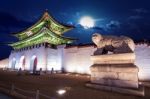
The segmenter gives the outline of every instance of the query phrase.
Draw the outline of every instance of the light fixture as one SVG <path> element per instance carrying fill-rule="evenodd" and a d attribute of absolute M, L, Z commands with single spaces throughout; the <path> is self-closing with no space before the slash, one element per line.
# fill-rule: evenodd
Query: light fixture
<path fill-rule="evenodd" d="M 66 90 L 62 89 L 60 89 L 56 92 L 60 95 L 62 95 L 66 93 Z"/>

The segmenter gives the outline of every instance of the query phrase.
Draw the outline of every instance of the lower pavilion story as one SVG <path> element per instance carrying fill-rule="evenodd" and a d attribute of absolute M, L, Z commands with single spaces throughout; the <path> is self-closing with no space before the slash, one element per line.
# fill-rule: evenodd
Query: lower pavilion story
<path fill-rule="evenodd" d="M 97 48 L 93 45 L 89 45 L 75 46 L 66 47 L 65 45 L 60 45 L 55 48 L 49 47 L 51 46 L 46 46 L 43 44 L 41 45 L 37 45 L 32 47 L 26 48 L 20 50 L 16 50 L 12 51 L 8 59 L 0 61 L 0 66 L 4 68 L 16 69 L 17 71 L 20 67 L 23 70 L 27 70 L 31 71 L 31 72 L 35 70 L 39 71 L 41 69 L 44 71 L 58 70 L 58 71 L 63 69 L 64 70 L 67 72 L 71 72 L 85 74 L 90 74 L 90 66 L 93 64 L 91 60 L 90 61 L 90 57 L 96 49 Z M 150 80 L 150 46 L 149 46 L 146 44 L 136 44 L 135 50 L 136 58 L 135 63 L 137 67 L 138 65 L 139 71 L 138 75 L 140 80 Z"/>

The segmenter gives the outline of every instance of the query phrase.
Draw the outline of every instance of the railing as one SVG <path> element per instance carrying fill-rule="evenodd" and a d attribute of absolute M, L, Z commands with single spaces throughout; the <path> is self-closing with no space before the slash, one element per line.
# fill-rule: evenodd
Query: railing
<path fill-rule="evenodd" d="M 4 84 L 0 84 L 0 91 L 13 96 L 16 97 L 23 99 L 43 99 L 43 98 L 46 99 L 57 99 L 53 97 L 51 97 L 42 93 L 38 90 L 34 91 L 25 90 L 17 87 L 13 85 L 15 84 L 13 84 L 10 86 Z M 42 98 L 40 98 L 41 96 Z"/>

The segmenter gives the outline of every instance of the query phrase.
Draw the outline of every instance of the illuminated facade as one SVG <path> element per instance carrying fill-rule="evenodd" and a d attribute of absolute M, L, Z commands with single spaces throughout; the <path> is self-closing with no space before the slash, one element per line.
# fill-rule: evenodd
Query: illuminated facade
<path fill-rule="evenodd" d="M 13 35 L 15 35 L 20 40 L 18 42 L 11 44 L 10 44 L 14 49 L 11 53 L 8 60 L 7 59 L 2 61 L 0 61 L 1 68 L 5 68 L 3 66 L 7 68 L 16 69 L 22 68 L 22 70 L 28 70 L 32 72 L 36 70 L 40 70 L 41 67 L 43 71 L 50 70 L 53 68 L 55 70 L 60 70 L 63 68 L 68 72 L 84 73 L 89 74 L 90 74 L 90 72 L 89 67 L 93 64 L 91 60 L 90 61 L 90 57 L 96 49 L 97 48 L 93 46 L 95 45 L 72 46 L 69 47 L 65 45 L 72 42 L 73 42 L 74 39 L 69 38 L 65 37 L 62 36 L 63 33 L 73 29 L 73 27 L 69 26 L 62 25 L 57 22 L 46 12 L 45 12 L 41 19 L 34 25 L 26 30 L 22 32 Z M 136 44 L 135 48 L 135 52 L 136 58 L 135 63 L 139 68 L 139 79 L 142 80 L 150 80 L 150 65 L 149 67 L 150 61 L 150 47 L 146 44 Z"/>
<path fill-rule="evenodd" d="M 43 70 L 51 70 L 53 67 L 55 70 L 59 70 L 62 69 L 63 56 L 65 44 L 69 44 L 73 42 L 74 40 L 74 39 L 62 36 L 63 33 L 73 29 L 73 26 L 71 26 L 63 25 L 57 22 L 53 17 L 49 15 L 47 11 L 46 11 L 40 20 L 35 24 L 31 27 L 19 33 L 14 34 L 19 40 L 20 41 L 13 43 L 9 45 L 12 46 L 14 50 L 11 53 L 9 57 L 9 68 L 15 69 L 19 69 L 20 68 L 24 70 L 28 70 L 35 71 L 40 69 L 41 67 L 42 69 Z"/>

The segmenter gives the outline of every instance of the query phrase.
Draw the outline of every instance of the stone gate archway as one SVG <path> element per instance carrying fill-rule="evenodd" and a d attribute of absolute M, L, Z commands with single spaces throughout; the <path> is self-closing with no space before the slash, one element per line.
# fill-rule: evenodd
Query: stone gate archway
<path fill-rule="evenodd" d="M 25 68 L 25 56 L 21 56 L 20 61 L 20 66 L 23 71 Z"/>
<path fill-rule="evenodd" d="M 16 58 L 13 58 L 11 64 L 11 68 L 14 69 L 15 69 L 16 63 Z"/>
<path fill-rule="evenodd" d="M 32 56 L 30 63 L 30 69 L 34 74 L 36 72 L 38 60 L 37 61 L 37 56 L 33 55 L 35 56 Z"/>

